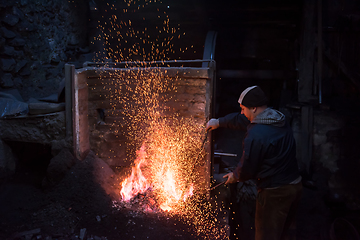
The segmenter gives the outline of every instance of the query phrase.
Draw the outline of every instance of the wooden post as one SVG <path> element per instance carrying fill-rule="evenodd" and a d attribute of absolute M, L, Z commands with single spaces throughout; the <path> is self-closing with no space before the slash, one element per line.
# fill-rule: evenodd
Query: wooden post
<path fill-rule="evenodd" d="M 206 97 L 207 106 L 206 115 L 206 122 L 216 115 L 214 113 L 214 105 L 216 78 L 216 65 L 215 61 L 211 61 L 210 63 L 209 61 L 209 75 L 210 79 L 207 84 Z M 214 165 L 213 150 L 214 152 L 213 145 L 213 141 L 212 133 L 211 131 L 207 133 L 207 141 L 205 146 L 206 152 L 206 174 L 207 178 L 206 181 L 206 185 L 207 189 L 210 189 L 211 183 L 212 178 L 213 180 L 213 169 Z M 209 201 L 210 197 L 210 190 L 208 190 L 207 193 L 207 198 Z"/>
<path fill-rule="evenodd" d="M 319 104 L 323 103 L 322 102 L 322 59 L 323 54 L 322 41 L 322 0 L 318 0 L 318 15 L 317 19 L 318 23 L 318 30 L 317 28 L 318 34 L 317 32 L 318 38 L 317 42 L 318 50 L 318 88 L 319 100 Z"/>
<path fill-rule="evenodd" d="M 300 40 L 300 48 L 299 71 L 298 94 L 298 102 L 310 102 L 314 98 L 312 89 L 313 89 L 314 76 L 315 52 L 316 44 L 314 40 L 316 37 L 316 27 L 314 26 L 316 1 L 308 0 L 303 0 L 303 29 L 302 36 Z"/>

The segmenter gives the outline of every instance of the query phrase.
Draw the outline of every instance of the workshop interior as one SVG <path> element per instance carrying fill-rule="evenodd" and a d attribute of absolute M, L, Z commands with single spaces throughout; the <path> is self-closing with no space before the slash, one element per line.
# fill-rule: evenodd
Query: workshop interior
<path fill-rule="evenodd" d="M 255 203 L 258 190 L 253 180 L 226 185 L 223 176 L 236 168 L 242 156 L 245 131 L 221 128 L 206 132 L 206 124 L 210 119 L 241 111 L 238 100 L 243 90 L 254 85 L 260 86 L 270 101 L 268 106 L 283 113 L 292 129 L 296 144 L 296 157 L 304 188 L 297 215 L 296 240 L 360 239 L 360 151 L 359 147 L 360 95 L 359 61 L 360 51 L 360 3 L 355 0 L 256 0 L 252 1 L 234 0 L 224 1 L 206 0 L 28 0 L 10 1 L 2 0 L 0 7 L 0 239 L 20 239 L 75 240 L 105 239 L 109 240 L 132 239 L 231 239 L 248 240 L 255 239 Z"/>

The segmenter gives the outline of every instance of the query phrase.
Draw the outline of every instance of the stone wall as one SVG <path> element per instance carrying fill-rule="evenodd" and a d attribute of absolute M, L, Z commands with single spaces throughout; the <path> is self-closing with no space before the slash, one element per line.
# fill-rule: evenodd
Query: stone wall
<path fill-rule="evenodd" d="M 12 96 L 25 105 L 38 99 L 56 94 L 59 102 L 64 101 L 60 93 L 64 87 L 61 83 L 64 78 L 64 66 L 66 62 L 77 62 L 79 66 L 85 60 L 91 60 L 92 54 L 90 53 L 88 32 L 89 17 L 88 2 L 84 0 L 22 0 L 16 1 L 0 0 L 0 92 L 1 96 Z M 28 118 L 8 119 L 0 119 L 0 179 L 11 175 L 15 171 L 16 157 L 4 141 L 29 142 L 47 144 L 53 149 L 55 154 L 63 147 L 68 147 L 69 143 L 65 138 L 64 122 L 64 112 L 59 112 L 52 115 Z M 7 101 L 0 105 L 1 110 L 7 110 Z"/>
<path fill-rule="evenodd" d="M 34 1 L 26 0 L 13 1 L 3 0 L 0 5 L 0 91 L 4 91 L 17 88 L 25 102 L 31 97 L 37 98 L 48 96 L 58 91 L 59 85 L 64 76 L 64 66 L 65 62 L 75 62 L 80 58 L 84 59 L 84 54 L 89 54 L 87 27 L 89 16 L 88 3 L 84 0 L 77 0 L 73 1 L 63 0 L 38 0 Z"/>

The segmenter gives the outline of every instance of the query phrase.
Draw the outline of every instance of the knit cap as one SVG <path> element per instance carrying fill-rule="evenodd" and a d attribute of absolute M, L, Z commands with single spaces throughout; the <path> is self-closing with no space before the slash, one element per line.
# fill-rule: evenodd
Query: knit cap
<path fill-rule="evenodd" d="M 247 88 L 242 92 L 238 101 L 240 104 L 245 106 L 246 107 L 257 107 L 261 106 L 266 105 L 268 104 L 268 100 L 265 94 L 260 87 L 259 87 L 255 85 Z"/>

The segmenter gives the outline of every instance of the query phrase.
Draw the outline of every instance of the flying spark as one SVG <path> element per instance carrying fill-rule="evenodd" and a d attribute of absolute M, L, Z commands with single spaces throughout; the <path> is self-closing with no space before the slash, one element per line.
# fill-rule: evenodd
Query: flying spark
<path fill-rule="evenodd" d="M 136 155 L 133 151 L 127 151 L 126 161 L 134 162 L 130 174 L 121 183 L 121 201 L 130 205 L 136 197 L 145 211 L 151 211 L 178 217 L 195 229 L 197 234 L 204 239 L 225 239 L 226 233 L 224 228 L 219 227 L 218 212 L 223 206 L 213 206 L 204 195 L 201 186 L 203 171 L 197 171 L 203 167 L 205 152 L 202 143 L 204 139 L 204 123 L 200 124 L 192 117 L 183 117 L 180 110 L 173 109 L 170 103 L 175 102 L 174 95 L 180 91 L 178 83 L 183 80 L 179 78 L 172 79 L 165 77 L 161 67 L 149 67 L 148 63 L 163 62 L 170 59 L 169 54 L 183 53 L 194 47 L 174 49 L 175 45 L 173 41 L 184 36 L 186 32 L 181 32 L 179 25 L 172 25 L 167 13 L 161 10 L 161 1 L 141 0 L 124 0 L 125 6 L 120 14 L 117 6 L 108 4 L 107 12 L 111 14 L 109 18 L 103 17 L 99 24 L 100 34 L 93 40 L 102 42 L 104 47 L 103 51 L 98 53 L 96 61 L 129 63 L 124 65 L 128 71 L 114 69 L 111 73 L 107 73 L 102 76 L 102 87 L 110 93 L 106 98 L 109 114 L 116 119 L 110 127 L 114 132 L 127 133 L 126 149 L 136 149 Z M 131 14 L 139 14 L 154 11 L 158 25 L 149 24 L 149 17 L 131 18 Z M 151 5 L 159 6 L 155 11 Z M 107 60 L 101 57 L 106 56 Z"/>

